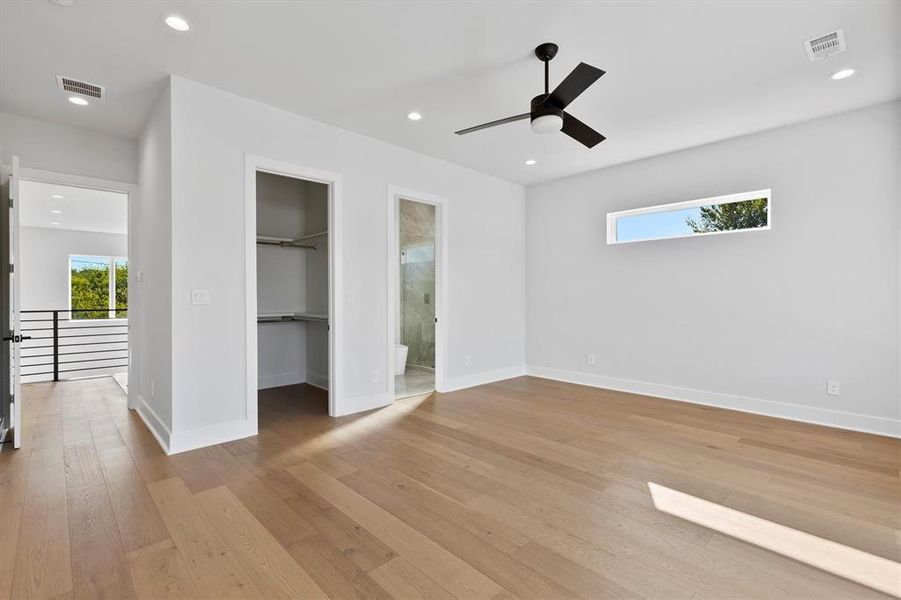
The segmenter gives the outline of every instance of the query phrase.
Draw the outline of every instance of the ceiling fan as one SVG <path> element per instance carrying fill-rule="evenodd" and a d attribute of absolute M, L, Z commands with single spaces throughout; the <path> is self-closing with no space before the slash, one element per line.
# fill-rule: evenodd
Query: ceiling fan
<path fill-rule="evenodd" d="M 497 120 L 457 131 L 456 135 L 462 135 L 504 124 L 527 119 L 531 119 L 531 128 L 534 133 L 547 134 L 561 131 L 590 149 L 605 139 L 605 137 L 564 110 L 568 105 L 603 75 L 605 71 L 582 62 L 557 86 L 553 92 L 549 92 L 549 62 L 557 55 L 558 47 L 555 43 L 544 43 L 535 48 L 535 56 L 544 63 L 544 93 L 534 97 L 531 101 L 531 108 L 530 112 Z"/>

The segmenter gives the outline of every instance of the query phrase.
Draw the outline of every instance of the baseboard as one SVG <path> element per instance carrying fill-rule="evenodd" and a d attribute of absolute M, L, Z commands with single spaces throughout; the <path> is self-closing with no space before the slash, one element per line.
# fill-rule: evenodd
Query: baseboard
<path fill-rule="evenodd" d="M 892 437 L 901 438 L 901 421 L 880 417 L 741 396 L 661 384 L 537 366 L 526 366 L 526 375 L 594 387 L 722 408 L 826 426 Z"/>
<path fill-rule="evenodd" d="M 171 454 L 170 450 L 171 432 L 153 409 L 149 406 L 141 395 L 137 393 L 137 406 L 135 409 L 141 419 L 160 445 L 166 454 Z"/>
<path fill-rule="evenodd" d="M 307 374 L 305 371 L 295 371 L 281 374 L 262 375 L 258 377 L 258 388 L 259 390 L 298 384 L 306 382 Z"/>
<path fill-rule="evenodd" d="M 310 385 L 328 391 L 329 380 L 327 375 L 323 375 L 313 372 L 308 371 L 305 375 L 305 382 Z"/>
<path fill-rule="evenodd" d="M 506 368 L 480 372 L 467 375 L 450 378 L 445 378 L 439 387 L 438 392 L 445 393 L 459 390 L 521 376 L 525 374 L 525 368 L 520 366 Z"/>
<path fill-rule="evenodd" d="M 170 437 L 170 454 L 175 454 L 200 448 L 237 440 L 257 435 L 256 424 L 246 419 L 223 423 L 182 431 L 173 432 Z"/>
<path fill-rule="evenodd" d="M 393 401 L 393 397 L 388 392 L 384 392 L 378 394 L 347 399 L 343 401 L 344 408 L 334 416 L 343 416 L 375 409 L 391 405 Z"/>

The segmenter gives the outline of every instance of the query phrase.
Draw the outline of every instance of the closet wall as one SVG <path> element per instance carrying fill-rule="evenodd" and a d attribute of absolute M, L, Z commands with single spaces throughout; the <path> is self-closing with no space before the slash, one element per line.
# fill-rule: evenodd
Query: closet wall
<path fill-rule="evenodd" d="M 257 290 L 258 314 L 328 313 L 328 270 L 327 237 L 320 237 L 304 243 L 317 246 L 315 250 L 257 244 Z M 301 321 L 258 324 L 258 387 L 262 389 L 310 381 L 323 387 L 327 386 L 328 363 L 327 324 Z M 257 236 L 292 239 L 325 231 L 327 227 L 328 189 L 325 185 L 267 173 L 257 173 Z"/>
<path fill-rule="evenodd" d="M 306 311 L 315 314 L 329 314 L 329 261 L 327 237 L 312 239 L 317 245 L 317 250 L 304 252 L 306 285 Z M 329 372 L 328 324 L 321 322 L 308 322 L 306 342 L 306 382 L 327 389 Z M 328 231 L 328 186 L 311 182 L 303 182 L 305 186 L 305 202 L 307 229 L 308 234 Z"/>

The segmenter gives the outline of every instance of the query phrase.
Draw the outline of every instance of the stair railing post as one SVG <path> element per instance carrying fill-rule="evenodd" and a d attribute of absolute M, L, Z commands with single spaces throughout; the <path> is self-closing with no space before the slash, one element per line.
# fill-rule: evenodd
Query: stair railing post
<path fill-rule="evenodd" d="M 54 309 L 53 314 L 53 382 L 59 382 L 59 311 Z"/>

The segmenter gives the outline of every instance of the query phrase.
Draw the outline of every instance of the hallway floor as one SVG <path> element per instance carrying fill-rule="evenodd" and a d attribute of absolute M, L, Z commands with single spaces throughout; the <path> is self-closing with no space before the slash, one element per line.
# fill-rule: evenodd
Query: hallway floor
<path fill-rule="evenodd" d="M 260 392 L 260 436 L 167 457 L 135 413 L 127 411 L 125 396 L 111 377 L 24 387 L 24 448 L 0 450 L 0 598 L 156 598 L 524 599 L 885 598 L 869 588 L 723 533 L 717 524 L 697 525 L 658 505 L 665 498 L 704 503 L 707 518 L 729 509 L 733 527 L 738 514 L 757 518 L 755 531 L 775 549 L 802 533 L 814 557 L 816 542 L 830 544 L 826 559 L 853 550 L 877 582 L 899 561 L 901 440 L 524 377 L 452 393 L 399 401 L 385 409 L 337 419 L 327 417 L 324 392 L 304 385 Z M 823 569 L 852 567 L 854 561 L 838 560 Z"/>

